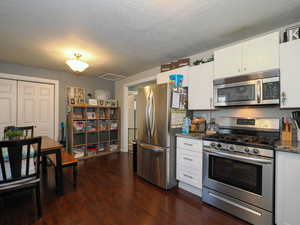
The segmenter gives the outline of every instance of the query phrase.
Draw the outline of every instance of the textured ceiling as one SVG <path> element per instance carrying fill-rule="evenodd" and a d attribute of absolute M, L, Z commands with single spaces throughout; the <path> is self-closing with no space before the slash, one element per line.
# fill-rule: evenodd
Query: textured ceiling
<path fill-rule="evenodd" d="M 2 0 L 0 4 L 0 60 L 15 63 L 57 70 L 69 70 L 64 62 L 77 50 L 83 54 L 83 59 L 91 65 L 82 75 L 98 75 L 105 72 L 127 75 L 142 71 L 177 58 L 193 54 L 213 48 L 288 24 L 300 21 L 300 0 L 145 0 L 51 0 L 47 1 L 39 0 Z"/>

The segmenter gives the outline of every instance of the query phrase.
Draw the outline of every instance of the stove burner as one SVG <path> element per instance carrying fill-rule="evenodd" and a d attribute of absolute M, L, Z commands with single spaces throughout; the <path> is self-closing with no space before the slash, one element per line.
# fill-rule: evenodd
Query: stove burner
<path fill-rule="evenodd" d="M 230 142 L 234 144 L 247 144 L 260 145 L 264 145 L 273 146 L 277 140 L 277 138 L 261 136 L 251 136 L 247 135 L 229 134 L 215 134 L 210 136 L 209 136 L 205 139 L 209 140 L 220 141 Z"/>

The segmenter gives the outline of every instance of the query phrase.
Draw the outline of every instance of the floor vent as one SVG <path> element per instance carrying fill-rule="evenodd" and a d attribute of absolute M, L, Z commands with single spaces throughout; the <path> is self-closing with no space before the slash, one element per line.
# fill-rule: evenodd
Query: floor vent
<path fill-rule="evenodd" d="M 111 73 L 105 73 L 100 75 L 97 77 L 104 79 L 112 81 L 115 81 L 120 80 L 126 78 L 126 76 L 122 75 L 115 74 Z"/>

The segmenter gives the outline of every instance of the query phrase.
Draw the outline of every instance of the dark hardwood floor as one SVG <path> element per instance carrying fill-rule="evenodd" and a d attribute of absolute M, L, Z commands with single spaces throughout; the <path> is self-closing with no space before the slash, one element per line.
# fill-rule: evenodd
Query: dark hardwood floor
<path fill-rule="evenodd" d="M 43 218 L 36 221 L 34 200 L 30 192 L 25 192 L 20 195 L 10 195 L 0 200 L 0 225 L 30 225 L 34 224 L 49 225 L 178 225 L 246 225 L 247 223 L 241 221 L 221 211 L 202 203 L 200 199 L 184 191 L 177 189 L 167 192 L 159 189 L 132 174 L 130 162 L 131 158 L 130 154 L 124 153 L 120 153 L 99 158 L 91 159 L 79 165 L 78 186 L 76 190 L 73 189 L 72 182 L 71 171 L 66 168 L 65 177 L 71 181 L 65 181 L 65 195 L 59 198 L 55 193 L 53 168 L 48 167 L 48 177 L 43 177 Z"/>

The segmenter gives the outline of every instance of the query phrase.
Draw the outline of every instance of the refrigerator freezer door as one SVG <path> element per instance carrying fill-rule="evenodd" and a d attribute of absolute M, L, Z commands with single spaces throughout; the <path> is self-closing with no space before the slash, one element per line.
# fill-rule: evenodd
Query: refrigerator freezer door
<path fill-rule="evenodd" d="M 169 154 L 170 150 L 168 148 L 164 148 L 152 145 L 140 143 L 138 146 L 138 168 L 137 172 L 139 176 L 140 176 L 149 182 L 162 188 L 168 189 L 169 179 Z"/>
<path fill-rule="evenodd" d="M 166 147 L 170 147 L 169 128 L 169 119 L 170 109 L 169 111 L 170 90 L 166 84 L 160 85 L 150 85 L 146 87 L 142 88 L 138 90 L 137 103 L 137 117 L 138 139 L 140 142 Z"/>

